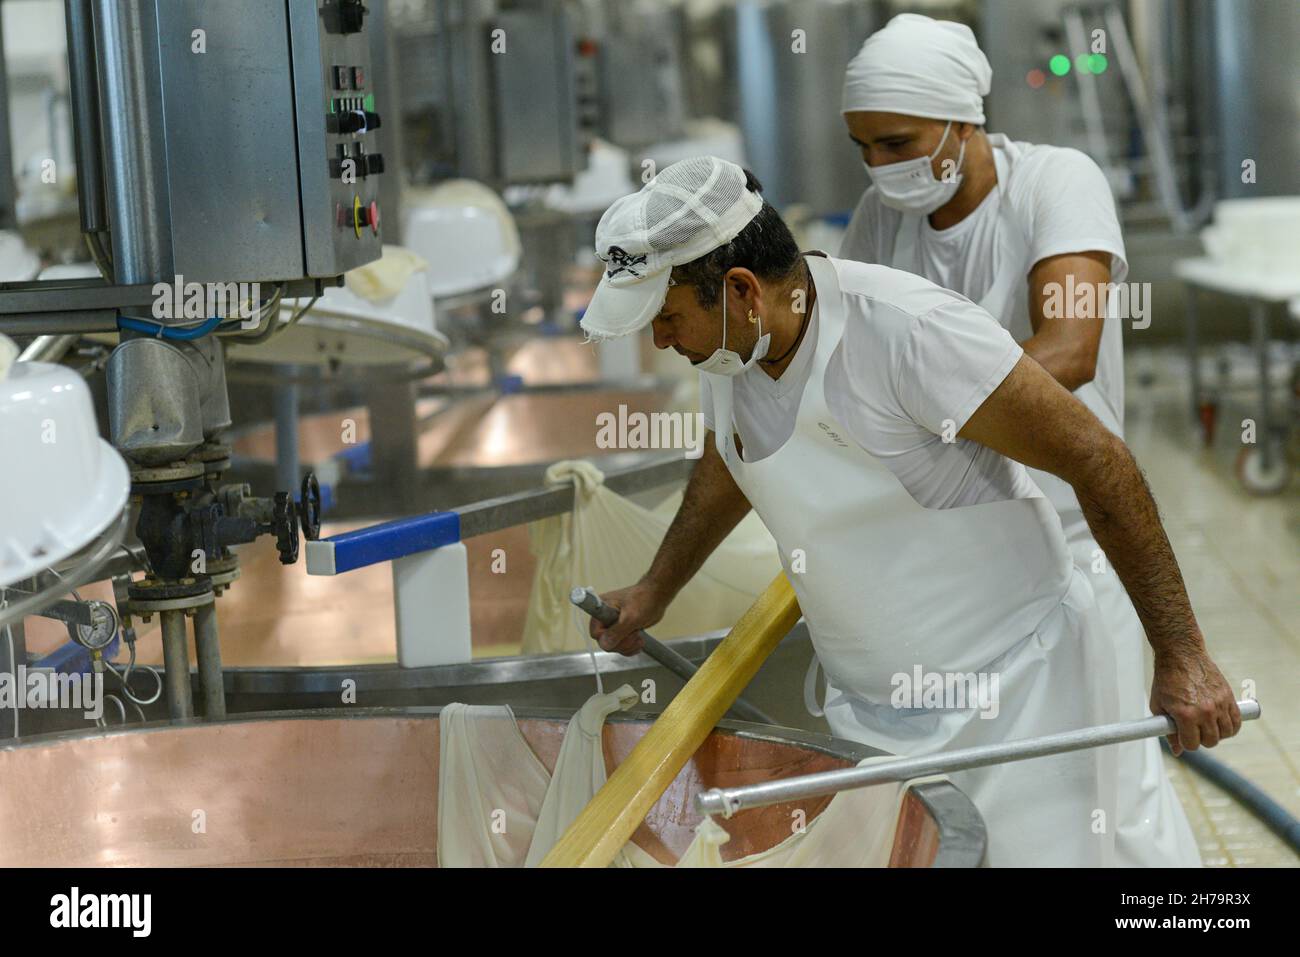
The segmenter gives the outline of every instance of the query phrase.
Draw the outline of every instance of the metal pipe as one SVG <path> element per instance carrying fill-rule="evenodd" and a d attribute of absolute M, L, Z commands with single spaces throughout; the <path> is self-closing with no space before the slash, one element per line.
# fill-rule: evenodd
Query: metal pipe
<path fill-rule="evenodd" d="M 27 664 L 25 633 L 22 620 L 0 627 L 0 674 L 8 674 L 17 686 L 19 667 Z M 13 704 L 5 707 L 0 707 L 0 739 L 18 738 L 20 729 L 20 710 L 16 695 Z"/>
<path fill-rule="evenodd" d="M 19 362 L 36 361 L 57 363 L 75 344 L 80 337 L 74 334 L 60 334 L 58 335 L 42 335 L 33 340 L 22 352 L 18 358 Z"/>
<path fill-rule="evenodd" d="M 643 640 L 643 652 L 687 683 L 693 678 L 698 669 L 694 664 L 643 630 L 638 630 L 636 634 Z M 589 587 L 576 587 L 571 590 L 570 599 L 572 603 L 605 626 L 613 625 L 619 619 L 619 611 L 603 602 L 596 592 Z M 759 709 L 738 696 L 727 713 L 743 720 L 772 725 L 779 724 Z"/>
<path fill-rule="evenodd" d="M 574 486 L 567 485 L 562 487 L 531 490 L 482 501 L 453 509 L 459 515 L 462 540 L 548 517 L 572 512 L 575 502 Z M 612 491 L 625 496 L 687 479 L 696 462 L 679 455 L 667 459 L 607 472 L 603 484 Z"/>
<path fill-rule="evenodd" d="M 115 312 L 107 310 L 71 311 L 64 313 L 47 313 L 35 315 L 0 314 L 0 333 L 11 335 L 29 335 L 37 331 L 61 330 L 59 334 L 82 334 L 115 332 L 117 328 Z"/>
<path fill-rule="evenodd" d="M 13 228 L 17 222 L 16 212 L 17 186 L 14 175 L 12 148 L 10 133 L 10 102 L 7 66 L 5 62 L 3 25 L 0 21 L 0 228 Z"/>
<path fill-rule="evenodd" d="M 277 489 L 297 490 L 301 477 L 299 453 L 298 409 L 299 401 L 299 387 L 291 383 L 281 383 L 273 388 L 273 408 L 275 425 Z M 274 314 L 270 320 L 273 325 L 278 322 L 278 317 Z"/>
<path fill-rule="evenodd" d="M 164 611 L 159 613 L 161 621 L 164 658 L 166 695 L 170 717 L 175 720 L 193 717 L 193 706 L 189 667 L 185 615 L 183 611 Z"/>
<path fill-rule="evenodd" d="M 92 0 L 97 76 L 102 100 L 99 113 L 103 140 L 104 198 L 113 230 L 113 262 L 116 281 L 123 284 L 151 284 L 174 276 L 170 239 L 172 233 L 159 56 L 157 11 L 153 3 L 121 3 L 116 0 Z"/>
<path fill-rule="evenodd" d="M 1269 364 L 1269 324 L 1268 303 L 1258 299 L 1251 299 L 1249 311 L 1259 375 L 1259 401 L 1258 420 L 1255 437 L 1260 449 L 1260 464 L 1266 474 L 1273 469 L 1275 453 L 1270 401 Z"/>
<path fill-rule="evenodd" d="M 101 161 L 102 153 L 99 119 L 99 103 L 91 7 L 91 0 L 65 0 L 65 14 L 69 75 L 69 89 L 74 139 L 78 200 L 82 232 L 95 232 L 107 229 Z"/>
<path fill-rule="evenodd" d="M 943 774 L 1000 763 L 1016 761 L 1176 733 L 1176 724 L 1168 715 L 1161 715 L 1034 738 L 878 763 L 873 765 L 801 776 L 751 786 L 710 790 L 697 795 L 695 802 L 697 812 L 704 815 L 721 814 L 728 819 L 739 810 L 830 794 L 880 783 L 904 781 L 936 774 Z M 1258 701 L 1247 699 L 1237 702 L 1243 722 L 1260 717 L 1261 710 Z"/>
<path fill-rule="evenodd" d="M 222 662 L 219 644 L 215 601 L 195 609 L 195 637 L 200 695 L 203 703 L 203 716 L 209 719 L 223 719 L 226 715 Z"/>

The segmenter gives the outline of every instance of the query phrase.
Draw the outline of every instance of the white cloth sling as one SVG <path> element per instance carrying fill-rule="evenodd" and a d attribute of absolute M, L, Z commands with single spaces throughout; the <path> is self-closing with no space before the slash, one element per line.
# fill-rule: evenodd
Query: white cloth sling
<path fill-rule="evenodd" d="M 574 610 L 567 598 L 572 587 L 586 585 L 602 593 L 635 582 L 650 564 L 681 503 L 680 491 L 650 510 L 606 488 L 603 473 L 589 461 L 571 460 L 553 464 L 546 472 L 547 487 L 574 486 L 574 511 L 530 524 L 531 547 L 537 563 L 526 616 L 522 654 L 540 654 L 587 650 L 594 646 L 586 636 L 586 617 L 581 618 L 581 630 L 574 626 Z M 676 597 L 652 632 L 660 640 L 730 628 L 781 569 L 773 540 L 758 516 L 748 515 L 739 523 Z"/>
<path fill-rule="evenodd" d="M 553 774 L 547 772 L 519 730 L 509 706 L 448 705 L 441 711 L 438 800 L 438 854 L 440 867 L 536 867 L 607 779 L 601 740 L 606 717 L 615 711 L 631 707 L 638 699 L 634 690 L 626 684 L 610 694 L 595 694 L 569 722 Z M 675 866 L 687 867 L 884 867 L 890 860 L 903 797 L 916 780 L 905 785 L 890 783 L 837 794 L 819 815 L 801 825 L 792 819 L 792 835 L 770 849 L 732 861 L 722 861 L 721 848 L 730 838 L 723 827 L 707 817 L 697 828 L 695 838 Z M 666 866 L 631 842 L 620 851 L 613 866 L 650 867 Z"/>

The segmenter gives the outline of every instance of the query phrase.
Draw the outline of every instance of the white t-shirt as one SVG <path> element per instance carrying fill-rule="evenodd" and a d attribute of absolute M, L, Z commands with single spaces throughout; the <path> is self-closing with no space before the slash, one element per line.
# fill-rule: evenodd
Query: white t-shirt
<path fill-rule="evenodd" d="M 947 229 L 935 230 L 924 217 L 917 245 L 920 275 L 979 303 L 1002 269 L 1018 268 L 1026 278 L 1034 263 L 1053 256 L 1094 250 L 1111 253 L 1111 282 L 1124 282 L 1128 271 L 1121 231 L 1109 186 L 1097 163 L 1075 149 L 1016 142 L 1013 146 L 1019 154 L 1006 184 L 1001 181 L 969 216 Z M 895 242 L 904 214 L 883 205 L 874 186 L 863 195 L 848 226 L 840 251 L 841 258 L 892 266 Z M 1116 435 L 1123 432 L 1124 391 L 1121 319 L 1111 318 L 1104 327 L 1093 380 L 1075 393 Z M 1027 283 L 1010 296 L 1004 312 L 995 317 L 1019 343 L 1033 335 L 1029 316 Z M 1010 209 L 1030 243 L 1025 263 L 1004 263 L 1007 252 L 999 233 L 1009 225 L 1000 215 L 1004 187 Z M 989 134 L 990 146 L 1006 160 L 1008 142 L 1003 134 Z"/>
<path fill-rule="evenodd" d="M 1040 495 L 1023 466 L 982 445 L 959 438 L 946 443 L 942 436 L 955 434 L 1011 370 L 1024 352 L 990 315 L 965 298 L 911 274 L 881 266 L 839 262 L 841 288 L 847 313 L 843 336 L 828 365 L 825 380 L 826 401 L 832 414 L 858 444 L 885 464 L 923 507 L 947 508 Z M 821 290 L 802 343 L 783 375 L 774 381 L 758 365 L 734 377 L 733 414 L 747 463 L 771 455 L 791 437 L 817 346 Z M 707 377 L 701 375 L 701 406 L 707 429 L 715 430 L 711 389 Z"/>

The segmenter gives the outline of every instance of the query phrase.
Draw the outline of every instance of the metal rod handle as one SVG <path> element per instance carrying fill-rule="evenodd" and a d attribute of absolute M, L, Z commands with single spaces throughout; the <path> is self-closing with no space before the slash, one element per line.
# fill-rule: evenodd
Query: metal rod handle
<path fill-rule="evenodd" d="M 637 634 L 643 641 L 645 653 L 684 681 L 689 681 L 698 670 L 695 665 L 675 651 L 643 630 L 638 630 Z M 618 610 L 604 603 L 591 587 L 576 587 L 571 590 L 570 601 L 606 627 L 613 625 L 619 618 Z M 729 710 L 743 720 L 771 725 L 778 724 L 759 709 L 738 697 Z"/>
<path fill-rule="evenodd" d="M 695 796 L 696 811 L 703 815 L 720 814 L 727 819 L 739 810 L 834 793 L 880 783 L 903 781 L 931 775 L 948 773 L 999 763 L 1016 761 L 1170 734 L 1177 730 L 1175 722 L 1167 714 L 1040 737 L 884 762 L 871 765 L 801 776 L 750 786 L 705 791 Z M 1257 719 L 1261 713 L 1260 703 L 1251 699 L 1237 701 L 1243 721 Z"/>

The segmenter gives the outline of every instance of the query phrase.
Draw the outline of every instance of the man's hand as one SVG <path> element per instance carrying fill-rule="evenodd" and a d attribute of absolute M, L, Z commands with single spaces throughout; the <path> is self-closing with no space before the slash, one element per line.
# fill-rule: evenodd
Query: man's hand
<path fill-rule="evenodd" d="M 660 590 L 643 581 L 633 586 L 606 593 L 600 596 L 605 603 L 619 611 L 619 618 L 613 625 L 606 627 L 593 618 L 590 623 L 590 634 L 604 651 L 615 651 L 626 656 L 636 655 L 642 650 L 644 643 L 636 632 L 649 628 L 662 619 L 667 606 Z"/>
<path fill-rule="evenodd" d="M 1204 650 L 1181 650 L 1156 656 L 1150 707 L 1153 714 L 1171 716 L 1177 725 L 1177 733 L 1168 735 L 1168 740 L 1175 757 L 1185 750 L 1196 750 L 1199 746 L 1214 747 L 1220 740 L 1236 735 L 1241 728 L 1242 720 L 1232 689 L 1218 668 Z"/>

